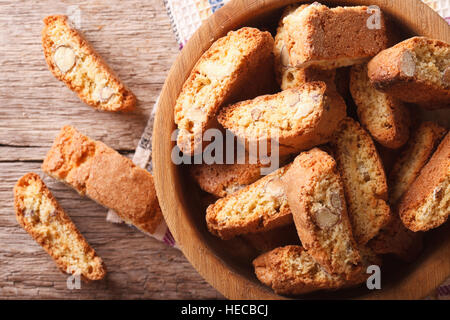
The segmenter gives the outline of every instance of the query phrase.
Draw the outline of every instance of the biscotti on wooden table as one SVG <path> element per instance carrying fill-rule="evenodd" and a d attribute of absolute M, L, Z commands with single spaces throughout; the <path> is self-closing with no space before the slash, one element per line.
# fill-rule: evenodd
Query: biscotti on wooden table
<path fill-rule="evenodd" d="M 424 37 L 413 37 L 379 53 L 377 56 L 372 59 L 368 65 L 368 75 L 375 88 L 406 102 L 418 104 L 426 109 L 450 108 L 450 44 L 437 40 Z"/>
<path fill-rule="evenodd" d="M 346 106 L 344 101 L 333 88 L 329 88 L 324 82 L 308 82 L 299 87 L 288 89 L 273 95 L 265 95 L 222 108 L 218 116 L 219 123 L 243 141 L 251 154 L 252 146 L 263 147 L 269 150 L 273 149 L 272 142 L 279 143 L 279 155 L 294 154 L 318 145 L 328 142 L 337 125 L 346 116 Z"/>
<path fill-rule="evenodd" d="M 352 66 L 350 74 L 350 91 L 357 108 L 358 117 L 362 124 L 370 133 L 374 139 L 382 145 L 389 148 L 396 149 L 405 144 L 409 137 L 409 132 L 410 118 L 409 111 L 403 102 L 395 98 L 377 90 L 370 82 L 367 72 L 367 64 L 363 64 Z"/>
<path fill-rule="evenodd" d="M 189 75 L 176 102 L 174 110 L 174 118 L 179 130 L 177 140 L 177 145 L 184 154 L 192 154 L 202 152 L 202 140 L 204 132 L 214 124 L 216 114 L 221 106 L 235 96 L 246 84 L 249 74 L 253 74 L 259 68 L 265 68 L 268 64 L 273 67 L 273 38 L 269 32 L 263 32 L 254 28 L 245 27 L 236 31 L 231 31 L 226 36 L 219 39 L 203 54 Z"/>
<path fill-rule="evenodd" d="M 78 94 L 79 98 L 87 104 L 97 109 L 107 111 L 128 111 L 133 109 L 136 103 L 136 99 L 133 93 L 129 90 L 84 37 L 74 28 L 70 25 L 67 17 L 61 15 L 47 16 L 44 20 L 45 25 L 42 31 L 42 42 L 46 61 L 50 70 L 56 78 L 62 81 L 72 90 Z"/>
<path fill-rule="evenodd" d="M 403 196 L 399 204 L 399 211 L 400 217 L 407 228 L 413 231 L 426 231 L 437 227 L 446 222 L 450 214 L 450 133 L 447 134 L 429 161 L 423 168 L 417 178 Z"/>
<path fill-rule="evenodd" d="M 29 173 L 18 180 L 14 188 L 14 202 L 17 221 L 44 249 L 54 260 L 61 271 L 67 273 L 80 275 L 87 280 L 100 280 L 105 276 L 106 270 L 101 258 L 96 253 L 81 234 L 69 217 L 60 206 L 38 175 L 34 173 Z"/>
<path fill-rule="evenodd" d="M 317 262 L 329 273 L 344 274 L 346 278 L 350 278 L 360 269 L 361 258 L 352 234 L 352 228 L 347 213 L 347 208 L 342 181 L 335 161 L 330 155 L 316 148 L 309 151 L 301 153 L 290 166 L 286 174 L 282 178 L 284 188 L 293 217 L 302 245 L 313 258 Z"/>
<path fill-rule="evenodd" d="M 383 166 L 371 137 L 356 121 L 350 118 L 346 118 L 339 126 L 331 142 L 334 156 L 341 174 L 346 196 L 350 220 L 352 224 L 354 237 L 358 244 L 365 244 L 377 234 L 382 227 L 388 224 L 391 218 L 391 211 L 387 202 L 388 198 L 388 192 L 387 181 Z"/>
<path fill-rule="evenodd" d="M 373 13 L 367 6 L 329 8 L 318 3 L 314 3 L 306 7 L 301 6 L 283 18 L 283 23 L 286 30 L 284 40 L 291 67 L 301 68 L 316 66 L 325 69 L 333 69 L 360 63 L 375 55 L 387 47 L 386 29 L 382 12 L 378 12 L 379 16 L 378 24 L 373 24 Z"/>
<path fill-rule="evenodd" d="M 114 210 L 127 224 L 132 224 L 144 232 L 153 233 L 163 218 L 157 198 L 152 175 L 147 171 L 133 164 L 133 162 L 99 141 L 94 141 L 80 133 L 74 128 L 70 126 L 64 126 L 55 140 L 42 165 L 43 171 L 53 177 L 69 185 L 81 194 L 89 197 L 104 206 Z"/>

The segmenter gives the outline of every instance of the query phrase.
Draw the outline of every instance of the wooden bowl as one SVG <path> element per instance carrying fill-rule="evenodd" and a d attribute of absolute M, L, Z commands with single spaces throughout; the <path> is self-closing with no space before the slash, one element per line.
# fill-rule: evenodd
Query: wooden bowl
<path fill-rule="evenodd" d="M 200 27 L 184 48 L 173 65 L 165 82 L 160 98 L 154 127 L 153 142 L 153 164 L 157 194 L 166 221 L 175 239 L 190 262 L 208 282 L 229 299 L 285 299 L 263 285 L 256 279 L 250 260 L 256 253 L 242 240 L 223 241 L 211 235 L 206 228 L 205 217 L 205 210 L 201 203 L 199 190 L 186 174 L 182 166 L 175 165 L 171 159 L 171 153 L 175 143 L 170 137 L 175 129 L 173 109 L 184 82 L 196 62 L 203 53 L 217 39 L 231 30 L 244 26 L 265 26 L 274 29 L 281 14 L 282 8 L 291 3 L 308 1 L 278 0 L 234 0 L 219 10 Z M 300 297 L 311 298 L 417 299 L 426 296 L 450 275 L 450 229 L 448 224 L 431 232 L 426 238 L 424 251 L 417 261 L 411 264 L 404 264 L 389 260 L 382 268 L 382 290 L 370 291 L 366 288 L 362 288 L 332 292 L 320 292 Z M 378 5 L 387 17 L 403 30 L 405 36 L 422 35 L 450 42 L 450 28 L 444 19 L 419 0 L 379 0 L 327 1 L 322 2 L 328 5 Z"/>

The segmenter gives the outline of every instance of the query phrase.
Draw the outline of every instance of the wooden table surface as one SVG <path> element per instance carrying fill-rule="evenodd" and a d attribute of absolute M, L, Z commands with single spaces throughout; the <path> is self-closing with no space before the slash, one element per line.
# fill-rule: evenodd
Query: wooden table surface
<path fill-rule="evenodd" d="M 114 225 L 105 221 L 107 210 L 90 200 L 79 196 L 76 192 L 48 177 L 43 179 L 82 233 L 103 259 L 108 269 L 108 275 L 104 280 L 94 283 L 81 283 L 81 289 L 69 290 L 67 286 L 67 276 L 58 271 L 53 261 L 17 223 L 14 215 L 12 190 L 17 179 L 26 173 L 32 171 L 44 176 L 40 168 L 43 158 L 62 125 L 71 124 L 90 137 L 100 140 L 127 156 L 131 157 L 168 71 L 178 52 L 178 48 L 162 0 L 97 1 L 14 1 L 0 0 L 0 298 L 7 299 L 188 299 L 223 298 L 220 294 L 202 279 L 181 253 L 125 225 Z M 137 111 L 129 114 L 114 114 L 96 111 L 82 103 L 63 83 L 56 80 L 47 69 L 42 50 L 40 34 L 43 17 L 52 14 L 68 14 L 79 12 L 81 28 L 86 37 L 136 95 L 139 101 Z"/>

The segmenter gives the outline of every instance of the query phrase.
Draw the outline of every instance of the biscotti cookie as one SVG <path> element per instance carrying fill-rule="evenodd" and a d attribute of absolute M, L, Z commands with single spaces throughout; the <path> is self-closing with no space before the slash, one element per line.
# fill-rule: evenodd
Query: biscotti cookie
<path fill-rule="evenodd" d="M 450 108 L 450 45 L 444 42 L 424 37 L 413 37 L 381 52 L 368 63 L 368 75 L 375 88 L 406 102 L 418 104 L 428 109 L 445 108 Z"/>
<path fill-rule="evenodd" d="M 357 107 L 357 113 L 362 125 L 369 131 L 373 138 L 383 146 L 394 149 L 401 147 L 408 140 L 410 120 L 409 112 L 403 102 L 377 90 L 371 84 L 367 74 L 367 64 L 360 64 L 352 67 L 350 79 L 350 90 L 355 103 Z"/>
<path fill-rule="evenodd" d="M 202 190 L 214 195 L 217 197 L 224 197 L 233 193 L 256 181 L 263 176 L 286 164 L 289 161 L 290 157 L 282 157 L 275 160 L 271 158 L 265 159 L 273 162 L 263 164 L 259 161 L 249 161 L 251 160 L 248 154 L 245 154 L 245 159 L 242 161 L 235 159 L 235 163 L 229 164 L 220 164 L 216 163 L 210 164 L 204 164 L 193 165 L 188 168 L 191 176 L 196 182 Z"/>
<path fill-rule="evenodd" d="M 264 253 L 279 247 L 289 245 L 299 245 L 300 241 L 294 224 L 292 222 L 291 224 L 273 229 L 266 231 L 261 232 L 242 235 L 242 238 L 260 253 Z"/>
<path fill-rule="evenodd" d="M 277 294 L 290 295 L 296 295 L 303 294 L 319 290 L 334 290 L 340 288 L 355 286 L 366 281 L 368 274 L 366 274 L 366 267 L 370 265 L 381 265 L 381 260 L 369 250 L 361 250 L 361 255 L 363 262 L 363 267 L 359 273 L 355 275 L 352 279 L 348 280 L 342 275 L 328 273 L 318 264 L 304 248 L 300 246 L 291 245 L 277 248 L 258 257 L 253 262 L 256 276 L 262 283 L 272 288 Z"/>
<path fill-rule="evenodd" d="M 62 81 L 72 90 L 78 94 L 79 98 L 87 104 L 97 109 L 107 111 L 128 111 L 133 109 L 136 103 L 136 99 L 134 95 L 121 81 L 85 38 L 75 29 L 70 25 L 66 16 L 58 15 L 45 17 L 44 22 L 45 25 L 42 32 L 42 42 L 46 61 L 50 70 L 56 78 Z"/>
<path fill-rule="evenodd" d="M 429 161 L 423 168 L 417 178 L 403 196 L 399 204 L 399 211 L 400 217 L 407 228 L 413 231 L 426 231 L 437 227 L 441 225 L 447 220 L 450 213 L 450 133 L 447 134 Z"/>
<path fill-rule="evenodd" d="M 392 254 L 404 261 L 409 262 L 414 261 L 422 250 L 423 248 L 423 233 L 413 232 L 405 227 L 402 222 L 396 211 L 391 220 L 387 226 L 383 227 L 375 237 L 368 242 L 368 246 L 377 254 Z"/>
<path fill-rule="evenodd" d="M 414 132 L 411 138 L 405 146 L 400 155 L 397 159 L 392 169 L 388 179 L 389 191 L 389 200 L 392 205 L 396 205 L 402 196 L 418 176 L 420 171 L 428 161 L 432 155 L 441 140 L 446 133 L 446 129 L 432 122 L 423 122 Z"/>
<path fill-rule="evenodd" d="M 352 224 L 354 237 L 358 244 L 365 244 L 377 234 L 381 228 L 389 222 L 391 217 L 391 210 L 387 203 L 388 197 L 388 191 L 386 177 L 384 169 L 374 144 L 370 136 L 357 122 L 350 118 L 346 118 L 340 125 L 331 142 L 334 155 L 340 172 L 342 177 L 347 201 L 349 216 Z"/>
<path fill-rule="evenodd" d="M 330 8 L 317 2 L 305 8 L 301 7 L 286 16 L 283 20 L 284 27 L 286 28 L 285 43 L 290 63 L 293 67 L 301 68 L 316 66 L 325 69 L 333 69 L 360 63 L 385 49 L 387 45 L 386 29 L 382 12 L 374 13 L 379 15 L 379 25 L 375 26 L 370 25 L 374 14 L 367 6 Z"/>
<path fill-rule="evenodd" d="M 318 81 L 324 81 L 330 86 L 334 85 L 336 70 L 323 70 L 315 67 L 303 68 L 295 68 L 290 64 L 288 52 L 284 42 L 286 30 L 284 26 L 284 18 L 297 9 L 297 10 L 308 7 L 308 5 L 302 5 L 300 9 L 296 8 L 299 6 L 290 6 L 286 8 L 280 20 L 276 35 L 274 39 L 275 40 L 274 49 L 275 73 L 279 84 L 282 90 L 297 87 L 307 82 Z"/>
<path fill-rule="evenodd" d="M 81 234 L 69 217 L 60 206 L 38 175 L 34 173 L 28 173 L 18 180 L 14 188 L 14 202 L 17 221 L 49 255 L 53 258 L 60 270 L 65 273 L 81 275 L 85 280 L 99 280 L 105 277 L 106 271 L 102 260 Z"/>
<path fill-rule="evenodd" d="M 332 89 L 328 88 L 324 82 L 310 82 L 296 88 L 289 89 L 273 95 L 266 95 L 225 107 L 221 110 L 218 116 L 219 123 L 232 132 L 239 138 L 245 141 L 246 146 L 251 154 L 252 145 L 267 147 L 268 151 L 273 148 L 271 142 L 276 140 L 279 144 L 279 155 L 293 154 L 327 142 L 340 121 L 346 116 L 346 106 L 344 100 Z"/>
<path fill-rule="evenodd" d="M 230 239 L 238 235 L 265 231 L 292 223 L 292 217 L 280 179 L 286 172 L 289 166 L 287 165 L 253 183 L 238 191 L 218 200 L 207 208 L 206 216 L 206 220 L 209 231 L 213 234 L 225 240 Z"/>
<path fill-rule="evenodd" d="M 210 164 L 212 165 L 204 164 L 194 165 L 189 167 L 190 174 L 200 187 L 201 189 L 218 197 L 224 197 L 231 194 L 256 181 L 261 177 L 261 170 L 262 166 L 260 163 L 256 164 L 251 164 L 247 163 L 245 164 Z"/>
<path fill-rule="evenodd" d="M 42 170 L 51 176 L 69 185 L 82 195 L 85 195 L 104 206 L 113 210 L 128 224 L 132 224 L 144 232 L 153 233 L 162 220 L 162 215 L 157 198 L 152 175 L 147 171 L 133 164 L 131 160 L 123 156 L 100 141 L 95 141 L 83 135 L 71 126 L 64 126 L 55 140 L 42 165 Z"/>
<path fill-rule="evenodd" d="M 418 176 L 420 171 L 429 159 L 446 131 L 445 129 L 431 122 L 424 122 L 419 127 L 405 146 L 393 167 L 389 176 L 388 182 L 389 188 L 389 198 L 391 206 L 395 208 L 401 197 Z M 412 261 L 422 249 L 422 233 L 414 232 L 406 229 L 399 217 L 397 210 L 393 214 L 391 222 L 380 230 L 379 234 L 369 242 L 369 246 L 378 254 L 386 254 L 391 253 L 396 255 L 406 261 Z"/>
<path fill-rule="evenodd" d="M 308 252 L 327 272 L 343 274 L 349 277 L 359 269 L 361 260 L 356 244 L 353 238 L 351 226 L 347 213 L 344 191 L 340 176 L 334 159 L 324 151 L 316 148 L 306 152 L 301 153 L 293 162 L 287 172 L 282 178 L 284 188 L 297 230 L 302 245 Z"/>
<path fill-rule="evenodd" d="M 219 39 L 205 52 L 194 67 L 184 85 L 175 105 L 174 114 L 175 122 L 178 126 L 179 131 L 177 139 L 177 145 L 184 154 L 194 154 L 202 151 L 202 135 L 211 125 L 219 108 L 241 90 L 247 79 L 247 74 L 251 74 L 259 68 L 263 68 L 269 63 L 273 67 L 273 38 L 269 32 L 263 32 L 257 29 L 245 27 L 236 31 L 231 31 L 226 36 Z"/>

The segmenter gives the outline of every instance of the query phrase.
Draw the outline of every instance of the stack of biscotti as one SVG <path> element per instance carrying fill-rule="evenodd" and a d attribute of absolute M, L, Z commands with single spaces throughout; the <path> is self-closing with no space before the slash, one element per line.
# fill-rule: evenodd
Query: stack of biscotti
<path fill-rule="evenodd" d="M 260 157 L 262 150 L 270 158 L 281 156 L 289 159 L 281 168 L 266 175 L 262 173 L 262 163 L 204 164 L 188 167 L 191 175 L 202 190 L 216 197 L 206 208 L 206 226 L 212 234 L 224 240 L 240 237 L 260 254 L 253 262 L 257 278 L 280 294 L 301 294 L 317 290 L 333 290 L 359 285 L 368 278 L 367 267 L 381 264 L 381 255 L 392 254 L 409 262 L 417 257 L 422 245 L 421 232 L 443 224 L 449 216 L 449 137 L 443 138 L 448 129 L 431 122 L 423 122 L 416 130 L 410 103 L 416 103 L 428 109 L 445 107 L 450 102 L 448 96 L 449 57 L 448 44 L 427 38 L 412 38 L 389 49 L 383 13 L 376 8 L 363 6 L 329 8 L 318 3 L 288 6 L 281 16 L 274 40 L 255 29 L 241 29 L 217 41 L 199 61 L 184 85 L 175 107 L 175 116 L 179 131 L 177 143 L 180 150 L 188 155 L 195 154 L 194 147 L 202 151 L 202 134 L 213 124 L 230 132 L 245 146 L 248 155 Z M 238 78 L 228 77 L 239 63 L 229 65 L 229 50 L 262 38 L 271 42 L 276 79 L 281 90 L 231 103 L 228 98 L 245 74 Z M 222 84 L 208 77 L 200 87 L 194 83 L 207 73 L 199 65 L 223 66 L 226 62 L 229 67 Z M 389 152 L 393 165 L 390 172 L 386 172 L 386 162 L 378 150 Z M 246 47 L 240 57 L 251 54 L 253 47 Z M 260 51 L 270 56 L 265 45 Z M 290 237 L 294 228 L 298 237 Z"/>

